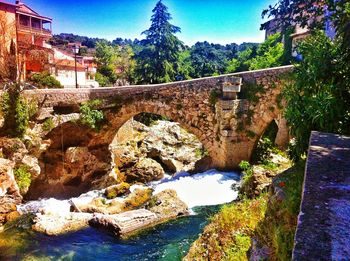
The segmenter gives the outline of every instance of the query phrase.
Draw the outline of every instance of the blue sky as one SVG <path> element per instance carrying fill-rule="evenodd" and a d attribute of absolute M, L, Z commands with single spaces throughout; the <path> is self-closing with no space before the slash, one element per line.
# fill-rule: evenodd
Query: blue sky
<path fill-rule="evenodd" d="M 23 0 L 24 2 L 42 15 L 48 16 L 53 18 L 53 29 L 54 33 L 60 33 L 62 32 L 104 38 L 112 40 L 118 37 L 135 39 L 134 38 L 142 39 L 141 32 L 149 28 L 152 10 L 155 5 L 157 0 L 69 0 Z M 173 18 L 172 23 L 182 28 L 182 33 L 176 35 L 187 44 L 191 45 L 198 41 L 202 41 L 206 40 L 210 42 L 223 44 L 235 42 L 240 43 L 245 41 L 260 42 L 264 41 L 264 32 L 258 30 L 262 22 L 261 15 L 262 10 L 270 4 L 274 4 L 277 0 L 180 0 L 163 0 L 163 3 L 168 6 L 170 12 Z"/>

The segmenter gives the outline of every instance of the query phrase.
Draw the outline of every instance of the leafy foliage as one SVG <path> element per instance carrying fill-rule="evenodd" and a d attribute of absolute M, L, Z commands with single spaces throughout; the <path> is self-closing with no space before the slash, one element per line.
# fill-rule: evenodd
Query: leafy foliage
<path fill-rule="evenodd" d="M 263 12 L 263 16 L 267 15 L 278 19 L 277 26 L 281 26 L 283 30 L 295 24 L 302 26 L 307 26 L 312 30 L 312 35 L 298 46 L 298 51 L 304 59 L 296 65 L 294 81 L 287 82 L 285 92 L 287 103 L 286 117 L 289 122 L 295 141 L 292 152 L 292 157 L 296 160 L 300 159 L 306 152 L 311 130 L 350 134 L 350 62 L 350 3 L 346 0 L 335 1 L 331 0 L 326 0 L 321 4 L 315 5 L 313 1 L 291 0 L 293 1 L 280 0 L 275 6 L 271 6 Z M 323 29 L 325 25 L 329 27 L 331 21 L 336 29 L 336 36 L 333 42 L 317 29 Z"/>
<path fill-rule="evenodd" d="M 10 84 L 8 90 L 4 93 L 3 93 L 1 101 L 0 106 L 1 111 L 4 117 L 4 122 L 3 129 L 6 134 L 12 137 L 23 137 L 28 127 L 29 121 L 29 115 L 28 104 L 26 100 L 21 96 L 20 90 L 20 86 L 17 84 Z"/>
<path fill-rule="evenodd" d="M 279 66 L 283 64 L 284 50 L 283 43 L 282 45 L 281 38 L 281 34 L 277 33 L 275 34 L 270 36 L 258 47 L 257 52 L 257 56 L 251 60 L 249 67 L 249 69 L 253 70 L 266 68 Z"/>
<path fill-rule="evenodd" d="M 99 41 L 96 45 L 96 51 L 95 58 L 99 66 L 96 76 L 96 80 L 102 87 L 107 86 L 112 86 L 116 84 L 119 79 L 123 85 L 127 82 L 133 82 L 133 73 L 135 66 L 135 61 L 133 58 L 134 54 L 132 48 L 129 46 L 116 46 L 111 44 L 107 41 Z"/>
<path fill-rule="evenodd" d="M 21 192 L 22 193 L 26 191 L 29 187 L 31 183 L 31 174 L 29 171 L 27 166 L 23 165 L 22 165 L 14 170 L 14 175 L 19 188 Z"/>
<path fill-rule="evenodd" d="M 51 131 L 55 126 L 54 122 L 53 121 L 52 117 L 51 117 L 47 119 L 46 119 L 43 124 L 42 127 L 44 131 Z"/>
<path fill-rule="evenodd" d="M 247 253 L 251 246 L 251 238 L 254 234 L 255 229 L 264 218 L 267 206 L 267 196 L 264 195 L 256 199 L 248 200 L 247 199 L 227 205 L 223 206 L 219 213 L 212 218 L 211 224 L 207 226 L 199 239 L 195 243 L 187 257 L 188 260 L 208 260 L 208 256 L 212 260 L 248 260 Z"/>
<path fill-rule="evenodd" d="M 218 45 L 211 44 L 205 41 L 206 42 L 198 42 L 190 49 L 191 55 L 191 59 L 193 70 L 193 78 L 196 78 L 206 76 L 211 76 L 215 74 L 219 74 L 224 72 L 227 65 L 227 61 L 226 52 L 222 46 Z"/>
<path fill-rule="evenodd" d="M 285 194 L 285 199 L 281 202 L 274 198 L 270 198 L 270 203 L 268 206 L 264 220 L 256 228 L 255 235 L 261 243 L 269 247 L 272 251 L 270 256 L 271 260 L 291 260 L 292 252 L 294 244 L 294 238 L 300 206 L 304 173 L 304 168 L 305 162 L 299 162 L 298 164 L 279 175 L 274 182 L 274 186 L 282 188 Z"/>
<path fill-rule="evenodd" d="M 39 88 L 63 88 L 63 87 L 59 81 L 57 80 L 52 76 L 51 76 L 49 72 L 43 72 L 39 73 L 35 73 L 31 75 L 29 81 Z"/>
<path fill-rule="evenodd" d="M 95 99 L 97 100 L 92 100 L 85 103 L 80 106 L 80 114 L 81 112 L 80 121 L 81 123 L 93 129 L 98 130 L 100 129 L 101 125 L 101 124 L 104 120 L 104 116 L 103 112 L 97 109 L 100 104 L 101 106 L 101 100 Z"/>
<path fill-rule="evenodd" d="M 350 84 L 347 80 L 348 76 L 347 71 L 350 75 L 350 66 L 343 59 L 344 57 L 341 48 L 341 43 L 337 41 L 333 42 L 321 32 L 317 31 L 300 44 L 298 49 L 303 59 L 296 67 L 293 81 L 286 82 L 284 93 L 287 104 L 285 115 L 291 127 L 292 134 L 295 138 L 295 145 L 292 153 L 292 157 L 297 160 L 307 151 L 309 137 L 312 130 L 350 134 Z"/>

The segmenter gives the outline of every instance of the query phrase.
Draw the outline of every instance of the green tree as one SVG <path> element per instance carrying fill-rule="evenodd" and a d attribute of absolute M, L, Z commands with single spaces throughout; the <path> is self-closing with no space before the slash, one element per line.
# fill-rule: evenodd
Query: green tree
<path fill-rule="evenodd" d="M 249 69 L 252 70 L 260 69 L 279 66 L 283 64 L 284 53 L 284 49 L 283 44 L 281 41 L 281 36 L 280 32 L 270 36 L 258 47 L 257 52 L 257 56 L 250 61 Z"/>
<path fill-rule="evenodd" d="M 227 66 L 227 62 L 226 51 L 219 45 L 214 45 L 209 43 L 205 41 L 206 42 L 197 42 L 191 49 L 191 59 L 194 72 L 192 76 L 195 78 L 206 76 L 211 76 L 215 74 L 219 74 L 224 73 Z"/>
<path fill-rule="evenodd" d="M 29 123 L 29 114 L 28 103 L 21 94 L 19 84 L 10 83 L 7 91 L 3 93 L 0 103 L 0 109 L 2 114 L 4 118 L 4 124 L 2 129 L 6 135 L 13 137 L 23 137 L 28 127 Z"/>
<path fill-rule="evenodd" d="M 303 60 L 296 65 L 293 80 L 286 87 L 284 91 L 287 104 L 285 115 L 291 127 L 292 133 L 296 141 L 292 153 L 295 159 L 299 159 L 307 150 L 309 137 L 312 130 L 350 134 L 350 94 L 349 83 L 344 83 L 339 77 L 343 68 L 341 68 L 342 64 L 338 62 L 342 55 L 340 42 L 333 42 L 322 32 L 317 32 L 309 37 L 299 45 L 298 51 L 303 56 Z"/>
<path fill-rule="evenodd" d="M 258 47 L 254 46 L 252 47 L 248 47 L 242 51 L 239 52 L 237 58 L 234 58 L 227 63 L 226 72 L 227 73 L 231 73 L 236 72 L 245 71 L 249 70 L 251 63 L 252 59 L 257 56 L 257 48 Z"/>
<path fill-rule="evenodd" d="M 192 79 L 191 75 L 195 74 L 194 73 L 194 70 L 192 66 L 190 50 L 184 50 L 179 54 L 179 58 L 177 66 L 177 76 L 179 76 L 179 79 L 184 80 Z"/>
<path fill-rule="evenodd" d="M 169 21 L 172 19 L 167 7 L 160 1 L 158 1 L 154 9 L 152 10 L 153 14 L 151 18 L 151 24 L 150 28 L 142 33 L 146 35 L 145 48 L 139 53 L 137 71 L 139 75 L 139 82 L 156 83 L 168 82 L 174 80 L 176 72 L 175 67 L 178 60 L 179 54 L 183 44 L 175 35 L 177 33 L 181 31 L 179 27 L 172 25 Z"/>
<path fill-rule="evenodd" d="M 127 82 L 133 82 L 135 63 L 133 50 L 130 46 L 126 45 L 121 46 L 113 45 L 106 41 L 101 41 L 96 44 L 96 53 L 95 58 L 98 64 L 98 68 L 96 76 L 96 81 L 99 82 L 100 86 L 114 86 L 119 79 L 122 84 L 124 84 Z"/>
<path fill-rule="evenodd" d="M 116 52 L 115 66 L 118 71 L 117 76 L 117 78 L 123 81 L 127 81 L 130 83 L 134 83 L 134 72 L 136 64 L 136 62 L 134 58 L 134 53 L 132 48 L 128 45 L 122 45 L 118 46 L 115 46 Z"/>
<path fill-rule="evenodd" d="M 99 65 L 103 66 L 107 66 L 112 64 L 115 62 L 116 56 L 115 48 L 106 41 L 98 41 L 96 45 L 96 52 L 95 57 L 98 64 Z"/>
<path fill-rule="evenodd" d="M 289 82 L 285 89 L 285 96 L 287 101 L 286 116 L 296 141 L 292 149 L 292 154 L 296 160 L 306 153 L 311 130 L 350 134 L 350 52 L 350 2 L 346 0 L 325 0 L 322 4 L 314 5 L 314 1 L 290 0 L 292 1 L 280 0 L 275 6 L 271 6 L 262 14 L 278 18 L 280 25 L 286 28 L 296 23 L 303 26 L 309 25 L 312 35 L 299 45 L 298 50 L 302 57 L 302 61 L 296 65 L 293 81 Z M 316 29 L 323 28 L 325 24 L 331 21 L 337 30 L 334 42 Z M 317 16 L 321 19 L 312 19 Z"/>

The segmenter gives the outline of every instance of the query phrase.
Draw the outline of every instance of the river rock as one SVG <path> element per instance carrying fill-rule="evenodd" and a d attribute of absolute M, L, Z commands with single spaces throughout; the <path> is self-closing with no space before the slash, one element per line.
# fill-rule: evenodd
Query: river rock
<path fill-rule="evenodd" d="M 28 154 L 28 151 L 25 146 L 21 140 L 17 138 L 13 138 L 1 137 L 0 140 L 0 147 L 2 150 L 2 154 L 0 157 L 11 160 L 17 164 L 21 164 L 23 157 Z"/>
<path fill-rule="evenodd" d="M 89 222 L 90 225 L 94 227 L 101 228 L 110 232 L 114 233 L 117 237 L 123 236 L 149 226 L 160 221 L 156 214 L 148 210 L 144 209 L 139 209 L 125 212 L 121 214 L 111 215 L 95 214 L 93 218 Z"/>
<path fill-rule="evenodd" d="M 105 189 L 105 195 L 107 199 L 112 199 L 123 195 L 130 192 L 130 185 L 127 183 L 123 182 L 117 185 L 109 186 L 109 187 Z"/>
<path fill-rule="evenodd" d="M 78 203 L 77 201 L 74 205 L 74 211 L 83 212 L 93 213 L 112 214 L 118 214 L 127 211 L 137 209 L 145 204 L 151 199 L 153 190 L 149 188 L 143 187 L 137 187 L 125 198 L 116 198 L 112 200 L 106 200 L 106 198 L 98 197 L 93 199 L 89 202 L 85 204 Z"/>
<path fill-rule="evenodd" d="M 115 139 L 110 146 L 114 159 L 115 165 L 120 173 L 119 177 L 123 180 L 130 182 L 145 182 L 159 179 L 160 175 L 160 167 L 166 172 L 174 173 L 182 171 L 188 171 L 194 168 L 195 162 L 202 157 L 201 153 L 203 150 L 202 145 L 196 137 L 180 128 L 179 124 L 166 121 L 160 121 L 156 122 L 149 127 L 138 122 L 130 120 L 118 132 Z M 158 162 L 157 167 L 159 175 L 148 175 L 156 165 L 155 161 Z M 147 165 L 151 169 L 147 171 Z M 142 174 L 145 173 L 146 177 Z"/>
<path fill-rule="evenodd" d="M 249 250 L 249 261 L 256 261 L 265 260 L 269 260 L 271 252 L 273 251 L 266 246 L 258 246 L 258 243 L 256 239 L 252 238 L 252 242 L 251 247 Z"/>
<path fill-rule="evenodd" d="M 162 179 L 164 176 L 164 171 L 161 165 L 156 161 L 152 159 L 148 158 L 141 158 L 134 166 L 126 171 L 126 181 L 129 183 L 136 182 L 134 181 L 146 183 L 152 181 L 156 181 Z"/>
<path fill-rule="evenodd" d="M 31 173 L 32 177 L 32 178 L 36 178 L 40 175 L 41 171 L 41 169 L 39 165 L 38 159 L 35 157 L 27 155 L 25 155 L 22 160 L 22 164 L 28 167 L 28 171 Z"/>
<path fill-rule="evenodd" d="M 45 215 L 38 213 L 33 220 L 34 224 L 32 227 L 33 230 L 42 233 L 52 236 L 53 235 L 55 236 L 82 229 L 88 226 L 88 222 L 93 216 L 93 214 L 87 213 L 70 213 L 66 215 Z"/>
<path fill-rule="evenodd" d="M 153 196 L 150 202 L 147 207 L 147 209 L 157 214 L 158 217 L 163 220 L 166 220 L 189 214 L 189 211 L 187 206 L 184 202 L 179 199 L 175 190 L 168 189 L 163 191 L 162 191 L 157 194 Z"/>

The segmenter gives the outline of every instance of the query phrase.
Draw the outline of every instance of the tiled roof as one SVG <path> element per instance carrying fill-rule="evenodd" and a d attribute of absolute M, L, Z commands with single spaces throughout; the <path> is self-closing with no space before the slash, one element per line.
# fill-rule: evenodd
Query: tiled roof
<path fill-rule="evenodd" d="M 20 2 L 16 4 L 16 10 L 18 13 L 27 14 L 35 17 L 44 19 L 49 20 L 51 21 L 52 19 L 48 17 L 42 16 L 38 13 L 25 4 L 21 2 Z"/>
<path fill-rule="evenodd" d="M 13 6 L 17 6 L 13 4 L 6 1 L 0 0 L 0 4 L 3 4 Z"/>
<path fill-rule="evenodd" d="M 56 63 L 56 67 L 61 68 L 59 67 L 72 68 L 74 69 L 75 67 L 75 62 L 67 59 L 59 59 L 61 60 L 56 60 L 55 63 Z M 77 69 L 80 71 L 85 71 L 85 67 L 79 63 L 77 61 Z"/>

